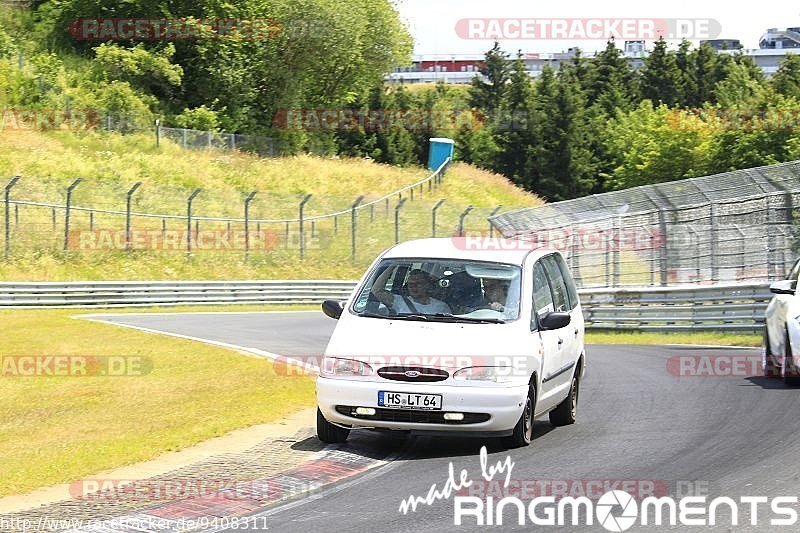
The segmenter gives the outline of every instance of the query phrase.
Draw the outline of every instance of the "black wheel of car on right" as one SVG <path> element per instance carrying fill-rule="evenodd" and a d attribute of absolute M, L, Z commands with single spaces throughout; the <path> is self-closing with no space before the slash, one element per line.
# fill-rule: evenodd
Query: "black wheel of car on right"
<path fill-rule="evenodd" d="M 793 351 L 790 342 L 789 334 L 787 329 L 785 341 L 785 352 L 783 362 L 783 367 L 782 374 L 784 383 L 789 386 L 795 386 L 800 385 L 800 376 L 797 369 L 794 364 Z"/>
<path fill-rule="evenodd" d="M 776 363 L 774 356 L 772 353 L 769 336 L 765 326 L 764 333 L 765 353 L 763 371 L 765 377 L 779 377 L 781 374 L 781 369 L 778 363 Z"/>
<path fill-rule="evenodd" d="M 350 430 L 333 424 L 327 421 L 324 417 L 319 408 L 317 409 L 317 435 L 320 440 L 326 443 L 342 443 L 346 441 L 349 435 Z"/>

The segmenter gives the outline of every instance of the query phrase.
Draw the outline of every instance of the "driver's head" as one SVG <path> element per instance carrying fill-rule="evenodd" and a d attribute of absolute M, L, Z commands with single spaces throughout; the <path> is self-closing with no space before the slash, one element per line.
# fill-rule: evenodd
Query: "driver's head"
<path fill-rule="evenodd" d="M 410 295 L 415 298 L 423 297 L 427 297 L 430 295 L 432 288 L 432 281 L 429 275 L 421 269 L 414 269 L 409 273 L 409 277 L 407 283 L 408 290 Z"/>

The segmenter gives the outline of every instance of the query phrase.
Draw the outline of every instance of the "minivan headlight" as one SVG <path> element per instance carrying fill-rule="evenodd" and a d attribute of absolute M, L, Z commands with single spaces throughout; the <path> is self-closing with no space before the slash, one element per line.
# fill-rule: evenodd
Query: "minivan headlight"
<path fill-rule="evenodd" d="M 453 374 L 453 379 L 463 381 L 486 381 L 500 383 L 512 383 L 514 370 L 513 367 L 508 366 L 500 367 L 496 366 L 492 367 L 488 366 L 477 367 L 468 367 L 460 369 Z"/>
<path fill-rule="evenodd" d="M 320 374 L 330 376 L 367 376 L 372 375 L 373 371 L 372 367 L 366 363 L 357 360 L 351 359 L 332 357 L 325 357 L 322 362 Z"/>

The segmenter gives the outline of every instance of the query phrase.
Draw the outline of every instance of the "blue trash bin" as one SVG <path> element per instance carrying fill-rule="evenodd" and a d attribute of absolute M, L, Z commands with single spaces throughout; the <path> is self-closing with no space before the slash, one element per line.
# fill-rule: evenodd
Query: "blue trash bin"
<path fill-rule="evenodd" d="M 433 171 L 439 168 L 448 158 L 452 159 L 454 152 L 454 140 L 447 138 L 429 138 L 430 142 L 428 164 L 428 169 Z"/>

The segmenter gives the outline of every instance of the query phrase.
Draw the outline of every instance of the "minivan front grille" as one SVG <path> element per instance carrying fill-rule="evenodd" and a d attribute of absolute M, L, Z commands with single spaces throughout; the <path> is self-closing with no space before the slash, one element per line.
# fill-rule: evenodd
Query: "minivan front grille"
<path fill-rule="evenodd" d="M 383 378 L 395 381 L 412 382 L 434 382 L 446 380 L 449 376 L 449 373 L 440 369 L 420 367 L 394 366 L 390 366 L 381 368 L 377 371 L 378 375 Z"/>

